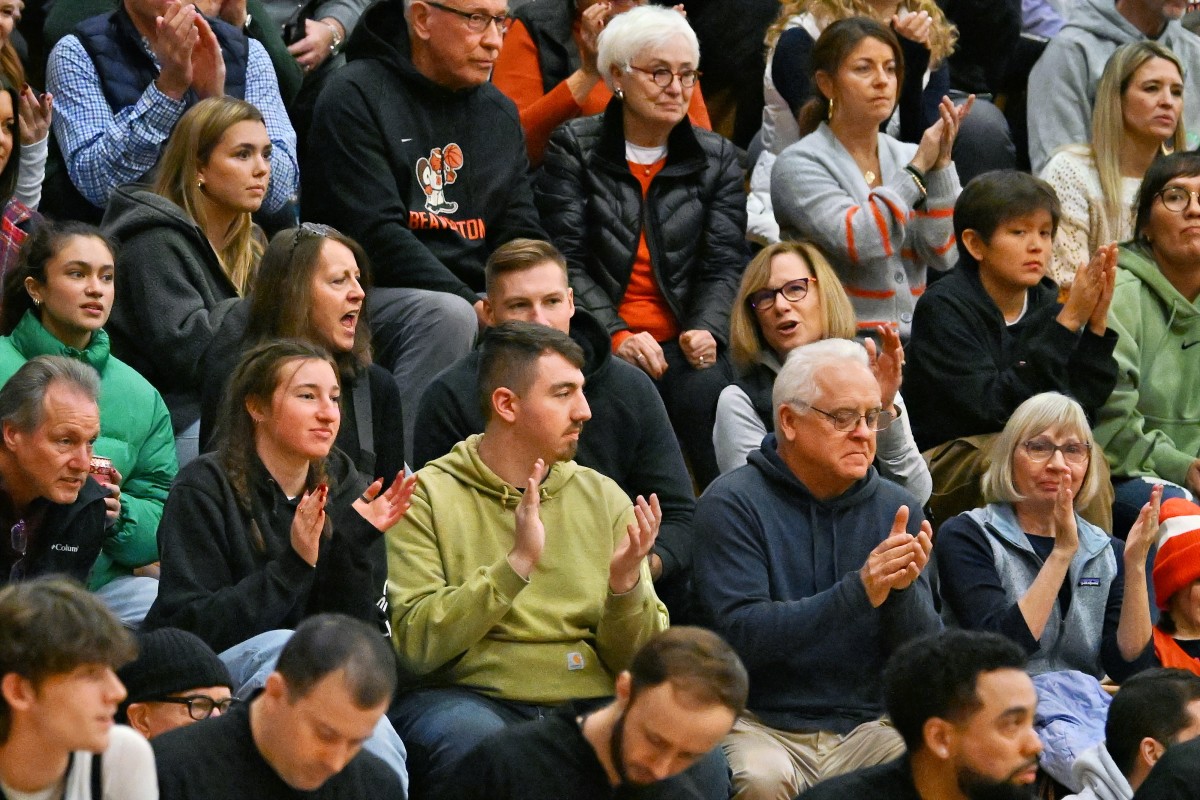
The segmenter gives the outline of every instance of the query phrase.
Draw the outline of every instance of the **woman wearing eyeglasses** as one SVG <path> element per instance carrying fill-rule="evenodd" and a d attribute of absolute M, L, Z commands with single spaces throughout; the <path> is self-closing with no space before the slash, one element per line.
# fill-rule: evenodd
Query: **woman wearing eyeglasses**
<path fill-rule="evenodd" d="M 723 474 L 744 464 L 750 452 L 758 449 L 764 436 L 775 429 L 772 394 L 775 378 L 790 352 L 800 346 L 826 338 L 853 338 L 857 330 L 853 309 L 830 264 L 816 246 L 806 242 L 784 242 L 768 246 L 757 254 L 746 268 L 731 314 L 730 347 L 734 362 L 742 371 L 738 381 L 722 390 L 718 403 L 713 439 L 718 464 Z M 904 354 L 896 331 L 880 326 L 881 348 L 868 339 L 871 366 L 880 384 L 883 408 L 896 416 L 895 422 L 878 431 L 876 461 L 882 475 L 906 487 L 923 505 L 933 490 L 928 468 L 913 439 L 899 391 Z"/>
<path fill-rule="evenodd" d="M 567 259 L 575 301 L 604 324 L 612 338 L 614 353 L 654 378 L 698 484 L 703 487 L 718 474 L 711 439 L 717 396 L 733 376 L 726 353 L 729 313 L 738 278 L 748 258 L 745 240 L 745 203 L 735 146 L 720 136 L 694 127 L 685 116 L 698 77 L 699 49 L 695 35 L 679 11 L 645 5 L 615 17 L 599 38 L 598 65 L 615 97 L 603 115 L 568 121 L 551 136 L 536 198 L 548 233 Z"/>
<path fill-rule="evenodd" d="M 1155 483 L 1165 480 L 1164 498 L 1200 492 L 1200 350 L 1200 268 L 1200 155 L 1190 152 L 1161 157 L 1148 168 L 1139 192 L 1134 223 L 1135 239 L 1119 249 L 1119 268 L 1108 323 L 1119 335 L 1114 354 L 1119 368 L 1116 388 L 1098 413 L 1096 435 L 1111 464 L 1116 498 L 1113 509 L 1115 532 L 1130 524 Z"/>
<path fill-rule="evenodd" d="M 121 243 L 116 272 L 116 297 L 109 326 L 113 352 L 147 378 L 163 396 L 172 417 L 182 465 L 196 454 L 203 358 L 228 311 L 249 288 L 263 248 L 250 215 L 261 207 L 269 183 L 272 145 L 260 112 L 251 104 L 223 96 L 200 101 L 181 117 L 165 147 L 152 190 L 128 186 L 117 189 L 107 208 L 101 229 Z"/>
<path fill-rule="evenodd" d="M 1076 509 L 1097 492 L 1102 478 L 1092 462 L 1096 446 L 1082 406 L 1064 395 L 1050 392 L 1036 395 L 1019 406 L 995 442 L 982 488 L 988 505 L 959 515 L 942 524 L 934 550 L 946 618 L 966 628 L 999 632 L 1021 645 L 1028 654 L 1031 674 L 1074 669 L 1098 678 L 1106 674 L 1118 682 L 1154 662 L 1147 646 L 1151 630 L 1146 561 L 1158 527 L 1158 491 L 1142 508 L 1125 544 L 1080 517 Z"/>

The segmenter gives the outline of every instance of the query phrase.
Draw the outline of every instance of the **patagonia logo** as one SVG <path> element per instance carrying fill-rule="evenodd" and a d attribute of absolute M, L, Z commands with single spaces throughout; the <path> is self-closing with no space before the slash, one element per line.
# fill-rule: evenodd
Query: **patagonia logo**
<path fill-rule="evenodd" d="M 1078 586 L 1083 587 L 1099 587 L 1101 584 L 1101 579 L 1093 577 L 1084 577 L 1079 580 Z"/>
<path fill-rule="evenodd" d="M 567 669 L 570 671 L 576 671 L 584 669 L 585 665 L 585 661 L 582 653 L 576 652 L 571 652 L 566 655 Z"/>

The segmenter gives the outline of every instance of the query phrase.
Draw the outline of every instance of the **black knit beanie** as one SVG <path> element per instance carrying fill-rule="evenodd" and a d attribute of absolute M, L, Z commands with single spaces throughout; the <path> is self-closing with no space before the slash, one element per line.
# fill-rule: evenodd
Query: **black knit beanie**
<path fill-rule="evenodd" d="M 137 635 L 138 658 L 118 671 L 118 676 L 129 694 L 118 711 L 118 721 L 124 721 L 126 708 L 132 703 L 153 700 L 200 687 L 223 686 L 233 688 L 230 675 L 225 665 L 207 643 L 192 633 L 174 628 L 163 628 Z"/>

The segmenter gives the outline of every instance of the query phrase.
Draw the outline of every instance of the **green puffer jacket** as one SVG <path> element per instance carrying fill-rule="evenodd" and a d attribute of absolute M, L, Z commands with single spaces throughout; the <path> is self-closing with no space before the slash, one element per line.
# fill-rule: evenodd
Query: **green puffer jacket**
<path fill-rule="evenodd" d="M 1121 248 L 1116 286 L 1109 314 L 1109 324 L 1120 336 L 1114 353 L 1119 367 L 1117 387 L 1099 413 L 1094 437 L 1104 449 L 1115 477 L 1155 476 L 1183 485 L 1190 465 L 1200 456 L 1200 346 L 1200 306 L 1182 296 L 1162 274 L 1148 251 L 1137 245 Z"/>
<path fill-rule="evenodd" d="M 89 588 L 95 590 L 138 567 L 158 560 L 157 530 L 168 491 L 178 469 L 170 416 L 160 395 L 140 374 L 110 354 L 108 334 L 100 329 L 83 352 L 63 343 L 48 332 L 31 312 L 26 313 L 10 336 L 0 337 L 0 384 L 7 380 L 28 360 L 40 355 L 59 355 L 77 359 L 95 368 L 101 377 L 100 415 L 101 433 L 93 448 L 96 455 L 109 458 L 122 477 L 120 514 L 89 577 Z"/>

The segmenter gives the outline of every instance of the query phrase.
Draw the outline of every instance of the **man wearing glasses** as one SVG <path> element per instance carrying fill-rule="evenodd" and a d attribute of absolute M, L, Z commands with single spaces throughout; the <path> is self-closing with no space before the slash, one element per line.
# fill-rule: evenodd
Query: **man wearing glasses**
<path fill-rule="evenodd" d="M 232 704 L 232 680 L 227 668 L 214 651 L 195 634 L 174 628 L 161 628 L 138 636 L 138 658 L 118 671 L 118 676 L 125 685 L 128 695 L 117 711 L 117 721 L 131 726 L 149 739 L 171 730 L 227 712 Z"/>
<path fill-rule="evenodd" d="M 406 441 L 412 441 L 415 412 L 424 387 L 441 371 L 468 352 L 483 321 L 484 262 L 495 247 L 517 237 L 545 239 L 534 205 L 523 136 L 516 107 L 488 81 L 502 45 L 507 16 L 506 0 L 390 0 L 369 8 L 347 47 L 348 65 L 330 78 L 316 105 L 303 186 L 305 218 L 332 225 L 358 241 L 370 256 L 375 287 L 367 298 L 377 361 L 396 376 L 406 413 Z"/>
<path fill-rule="evenodd" d="M 795 349 L 774 383 L 775 430 L 749 458 L 747 464 L 719 478 L 698 501 L 695 516 L 694 582 L 700 612 L 736 650 L 750 673 L 749 709 L 724 742 L 739 798 L 788 800 L 823 778 L 897 758 L 904 750 L 902 739 L 885 720 L 879 676 L 890 652 L 906 640 L 940 629 L 928 580 L 923 574 L 932 547 L 931 532 L 916 500 L 900 487 L 879 477 L 873 466 L 877 431 L 889 426 L 895 415 L 881 408 L 881 396 L 864 348 L 852 340 L 828 339 Z"/>

